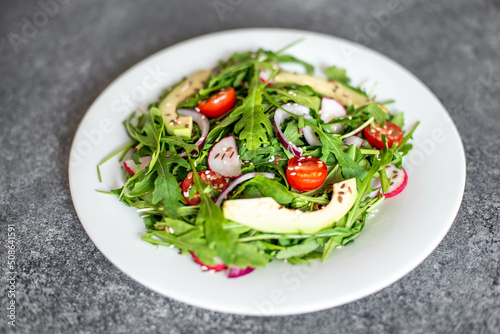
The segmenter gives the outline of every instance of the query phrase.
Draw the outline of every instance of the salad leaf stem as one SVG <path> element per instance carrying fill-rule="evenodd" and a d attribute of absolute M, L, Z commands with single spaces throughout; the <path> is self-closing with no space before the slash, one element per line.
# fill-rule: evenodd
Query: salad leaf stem
<path fill-rule="evenodd" d="M 341 136 L 340 138 L 341 140 L 352 136 L 359 132 L 369 125 L 374 119 L 374 117 L 372 117 L 369 119 L 361 125 L 350 132 Z"/>

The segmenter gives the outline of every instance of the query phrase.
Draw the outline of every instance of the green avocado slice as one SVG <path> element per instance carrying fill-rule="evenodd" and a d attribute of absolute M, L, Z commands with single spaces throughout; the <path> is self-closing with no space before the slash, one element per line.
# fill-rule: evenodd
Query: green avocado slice
<path fill-rule="evenodd" d="M 373 102 L 373 100 L 335 80 L 328 80 L 304 74 L 285 72 L 281 72 L 274 77 L 274 83 L 294 83 L 302 85 L 307 85 L 309 86 L 321 94 L 336 100 L 345 106 L 355 105 L 353 106 L 356 108 Z"/>
<path fill-rule="evenodd" d="M 352 207 L 357 197 L 356 179 L 352 178 L 333 185 L 332 199 L 329 204 L 320 210 L 308 212 L 303 212 L 299 210 L 287 209 L 283 207 L 272 198 L 268 197 L 246 199 L 226 200 L 223 204 L 223 211 L 225 218 L 241 224 L 255 229 L 262 232 L 277 233 L 298 233 L 313 234 L 331 226 L 337 221 L 341 219 Z"/>
<path fill-rule="evenodd" d="M 179 104 L 187 98 L 197 93 L 202 88 L 203 88 L 211 73 L 211 70 L 203 70 L 195 73 L 183 81 L 170 92 L 159 104 L 159 109 L 164 121 L 168 134 L 180 137 L 191 138 L 193 118 L 189 116 L 179 116 L 176 111 Z"/>

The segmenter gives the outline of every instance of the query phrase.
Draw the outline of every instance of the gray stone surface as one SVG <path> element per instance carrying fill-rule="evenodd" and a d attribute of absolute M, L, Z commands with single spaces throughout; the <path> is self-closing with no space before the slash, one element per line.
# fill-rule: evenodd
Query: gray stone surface
<path fill-rule="evenodd" d="M 388 9 L 397 0 L 315 1 L 283 1 L 218 0 L 229 5 L 231 10 L 220 16 L 214 8 L 215 1 L 117 1 L 64 1 L 45 21 L 38 1 L 2 0 L 0 4 L 0 143 L 0 223 L 0 262 L 2 267 L 0 333 L 330 333 L 500 333 L 499 166 L 500 142 L 500 2 L 496 0 L 401 1 L 398 11 L 382 24 L 378 24 L 373 13 Z M 467 182 L 462 206 L 448 235 L 428 259 L 400 281 L 373 295 L 341 307 L 304 315 L 268 318 L 227 315 L 195 308 L 158 295 L 130 279 L 107 261 L 86 235 L 74 211 L 68 187 L 67 162 L 72 138 L 83 115 L 91 103 L 109 83 L 130 66 L 154 52 L 191 37 L 219 30 L 256 26 L 287 27 L 323 32 L 354 40 L 357 28 L 370 31 L 371 37 L 359 41 L 401 63 L 429 86 L 448 109 L 462 136 L 467 156 Z M 7 325 L 7 224 L 16 225 L 17 327 Z M 24 20 L 39 22 L 37 31 L 23 30 Z M 8 38 L 10 32 L 20 36 L 14 47 Z"/>

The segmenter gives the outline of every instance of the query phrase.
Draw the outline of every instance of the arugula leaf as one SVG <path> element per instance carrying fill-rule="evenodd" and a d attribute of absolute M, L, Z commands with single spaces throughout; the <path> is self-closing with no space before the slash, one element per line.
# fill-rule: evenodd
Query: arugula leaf
<path fill-rule="evenodd" d="M 365 198 L 367 194 L 371 191 L 370 185 L 372 180 L 374 176 L 379 170 L 392 161 L 393 154 L 390 150 L 384 149 L 380 157 L 375 159 L 373 164 L 368 172 L 366 177 L 363 181 L 359 183 L 358 190 L 358 195 L 355 202 L 352 207 L 347 216 L 345 227 L 350 228 L 352 227 L 359 216 L 360 205 Z"/>
<path fill-rule="evenodd" d="M 181 190 L 175 177 L 169 172 L 168 165 L 173 161 L 179 161 L 176 159 L 168 158 L 162 155 L 159 155 L 158 162 L 155 166 L 154 170 L 156 170 L 158 175 L 154 183 L 155 188 L 153 192 L 152 203 L 156 205 L 159 201 L 163 201 L 163 205 L 165 212 L 169 217 L 176 218 L 178 217 L 177 210 L 183 206 L 185 201 Z"/>
<path fill-rule="evenodd" d="M 211 200 L 204 190 L 208 185 L 202 181 L 197 172 L 192 159 L 188 156 L 193 174 L 194 185 L 199 189 L 200 201 L 199 207 L 200 207 L 198 216 L 196 218 L 196 225 L 203 225 L 207 241 L 209 247 L 215 249 L 226 265 L 230 265 L 233 263 L 234 257 L 235 238 L 231 237 L 223 228 L 223 225 L 226 221 L 223 215 L 221 208 L 216 205 L 212 199 Z"/>
<path fill-rule="evenodd" d="M 267 197 L 271 197 L 279 203 L 283 205 L 290 204 L 297 196 L 292 193 L 283 185 L 281 183 L 268 178 L 262 175 L 257 175 L 252 179 L 242 184 L 236 194 L 238 194 L 247 188 L 254 188 L 258 190 L 263 196 Z"/>
<path fill-rule="evenodd" d="M 316 239 L 312 238 L 311 239 L 307 239 L 302 243 L 298 245 L 292 246 L 280 251 L 276 254 L 276 258 L 281 259 L 285 259 L 299 256 L 304 255 L 313 251 L 319 247 L 319 245 Z"/>
<path fill-rule="evenodd" d="M 262 51 L 267 57 L 266 61 L 270 62 L 283 63 L 294 63 L 302 65 L 306 71 L 307 74 L 312 75 L 314 72 L 314 66 L 293 56 L 289 55 L 283 55 L 275 53 L 270 51 L 266 51 L 262 50 Z"/>
<path fill-rule="evenodd" d="M 362 181 L 368 173 L 355 162 L 341 149 L 342 141 L 334 136 L 328 135 L 322 131 L 316 128 L 320 139 L 323 145 L 322 150 L 323 155 L 321 160 L 325 161 L 330 153 L 333 153 L 339 164 L 342 170 L 342 174 L 346 178 L 344 179 L 357 178 Z"/>
<path fill-rule="evenodd" d="M 178 236 L 183 234 L 195 228 L 197 228 L 196 227 L 182 220 L 165 217 L 162 221 L 155 224 L 155 227 L 157 230 L 159 226 L 169 227 L 170 228 L 169 233 L 174 234 L 172 235 Z"/>
<path fill-rule="evenodd" d="M 234 264 L 239 267 L 244 268 L 249 266 L 252 267 L 264 267 L 269 261 L 268 256 L 255 245 L 246 243 L 237 243 L 234 249 Z"/>
<path fill-rule="evenodd" d="M 404 113 L 402 112 L 400 112 L 392 116 L 390 121 L 394 124 L 395 124 L 401 128 L 405 127 L 404 126 Z"/>
<path fill-rule="evenodd" d="M 150 175 L 141 174 L 138 179 L 136 179 L 134 183 L 131 186 L 131 190 L 128 195 L 130 196 L 134 196 L 138 197 L 143 195 L 153 190 L 156 177 L 155 175 L 149 174 Z"/>
<path fill-rule="evenodd" d="M 332 79 L 344 84 L 348 85 L 349 84 L 351 80 L 346 74 L 346 70 L 335 66 L 331 66 L 325 70 L 325 73 L 328 79 Z"/>
<path fill-rule="evenodd" d="M 321 103 L 321 99 L 314 93 L 299 90 L 295 89 L 280 89 L 272 87 L 266 87 L 265 90 L 269 93 L 275 95 L 275 98 L 283 104 L 291 101 L 295 103 L 301 104 L 315 111 L 319 110 Z"/>
<path fill-rule="evenodd" d="M 298 138 L 302 137 L 301 136 L 297 122 L 293 121 L 291 121 L 286 125 L 284 133 L 284 136 L 294 144 L 298 146 L 303 146 L 304 142 Z"/>
<path fill-rule="evenodd" d="M 192 156 L 198 152 L 199 152 L 199 148 L 195 145 L 186 143 L 183 139 L 178 137 L 168 136 L 169 137 L 161 138 L 161 142 L 163 142 L 169 144 L 170 153 L 173 154 L 177 153 L 174 146 L 178 146 L 182 148 L 186 153 L 191 153 Z"/>
<path fill-rule="evenodd" d="M 366 115 L 369 117 L 374 117 L 376 123 L 381 124 L 379 125 L 384 125 L 386 120 L 387 114 L 382 110 L 377 102 L 372 102 L 374 103 L 367 104 L 362 106 L 355 109 L 351 114 L 352 117 L 357 116 Z"/>
<path fill-rule="evenodd" d="M 240 106 L 231 113 L 231 118 L 241 117 L 234 127 L 234 131 L 239 134 L 240 139 L 244 141 L 249 150 L 255 150 L 265 142 L 268 142 L 268 133 L 272 133 L 272 126 L 270 121 L 263 112 L 262 99 L 262 84 L 258 76 L 258 71 L 254 69 L 254 74 L 250 85 L 248 95 Z"/>

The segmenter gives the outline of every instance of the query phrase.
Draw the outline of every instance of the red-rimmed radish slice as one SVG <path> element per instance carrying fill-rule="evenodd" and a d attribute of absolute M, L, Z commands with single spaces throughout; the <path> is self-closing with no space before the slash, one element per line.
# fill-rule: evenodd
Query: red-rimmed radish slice
<path fill-rule="evenodd" d="M 125 170 L 132 176 L 136 173 L 138 165 L 131 159 L 124 161 L 123 165 L 124 165 Z M 140 165 L 139 166 L 140 170 L 141 170 L 145 168 L 150 164 L 151 160 L 151 156 L 147 156 L 139 158 Z"/>
<path fill-rule="evenodd" d="M 406 186 L 408 181 L 408 177 L 406 172 L 403 168 L 399 169 L 392 163 L 385 166 L 385 171 L 390 183 L 387 193 L 382 195 L 387 198 L 393 197 L 397 195 L 403 191 Z M 370 188 L 375 190 L 371 192 L 368 196 L 375 198 L 381 191 L 381 182 L 379 178 L 375 177 L 371 183 Z"/>
<path fill-rule="evenodd" d="M 339 102 L 331 98 L 323 97 L 321 103 L 321 107 L 319 111 L 320 118 L 326 123 L 329 123 L 332 119 L 348 115 L 343 105 Z M 339 133 L 343 131 L 346 126 L 342 123 L 338 123 L 336 124 L 332 124 L 332 131 L 335 133 Z"/>
<path fill-rule="evenodd" d="M 201 268 L 203 269 L 217 271 L 215 272 L 221 271 L 227 269 L 227 266 L 223 263 L 219 263 L 215 265 L 208 265 L 201 261 L 198 257 L 194 252 L 190 251 L 191 254 L 195 263 L 196 263 L 203 267 Z"/>
<path fill-rule="evenodd" d="M 274 179 L 275 175 L 276 174 L 265 172 L 252 172 L 243 175 L 239 177 L 232 181 L 226 189 L 221 193 L 219 195 L 215 203 L 217 206 L 221 206 L 222 203 L 224 199 L 226 199 L 227 195 L 238 185 L 244 182 L 253 178 L 258 175 L 263 175 L 268 178 L 273 179 Z"/>
<path fill-rule="evenodd" d="M 208 134 L 210 127 L 209 121 L 207 117 L 201 113 L 193 109 L 180 108 L 177 111 L 178 114 L 182 116 L 189 116 L 193 118 L 193 121 L 197 123 L 202 133 L 200 137 L 195 144 L 201 151 L 201 147 L 202 148 Z M 186 152 L 183 152 L 179 157 L 183 158 L 186 156 Z"/>
<path fill-rule="evenodd" d="M 208 158 L 208 168 L 220 174 L 225 177 L 230 178 L 234 178 L 240 176 L 241 172 L 241 165 L 238 152 L 236 141 L 232 135 L 230 135 L 222 139 L 216 144 L 212 147 L 209 153 Z"/>
<path fill-rule="evenodd" d="M 408 180 L 408 176 L 404 168 L 398 169 L 393 163 L 386 165 L 385 170 L 388 178 L 390 182 L 389 189 L 388 187 L 388 192 L 383 195 L 387 198 L 394 197 L 403 191 L 407 184 Z"/>
<path fill-rule="evenodd" d="M 260 81 L 263 83 L 265 83 L 271 77 L 272 73 L 272 72 L 265 68 L 260 68 L 259 77 Z M 273 84 L 274 83 L 272 79 L 267 83 L 268 86 Z"/>
<path fill-rule="evenodd" d="M 350 146 L 350 145 L 354 145 L 358 147 L 360 147 L 363 145 L 364 141 L 362 138 L 355 136 L 350 136 L 352 137 L 348 137 L 343 140 L 344 143 Z"/>
<path fill-rule="evenodd" d="M 229 268 L 227 272 L 227 277 L 230 278 L 235 278 L 243 276 L 248 274 L 254 271 L 256 269 L 251 267 L 244 268 L 236 267 L 237 266 L 233 266 Z"/>

